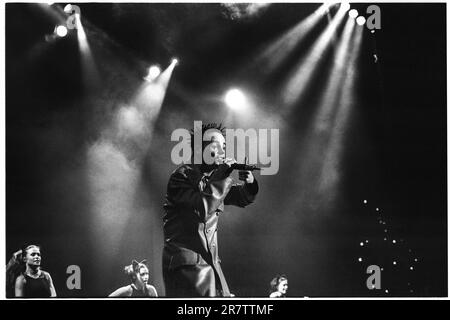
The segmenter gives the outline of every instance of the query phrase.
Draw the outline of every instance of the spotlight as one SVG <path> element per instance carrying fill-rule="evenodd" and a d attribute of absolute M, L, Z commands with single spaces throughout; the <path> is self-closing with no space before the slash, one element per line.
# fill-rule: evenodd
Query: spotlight
<path fill-rule="evenodd" d="M 415 269 L 411 266 L 410 269 L 411 270 Z"/>
<path fill-rule="evenodd" d="M 362 262 L 362 258 L 359 258 L 358 261 L 361 262 Z"/>
<path fill-rule="evenodd" d="M 347 2 L 342 2 L 340 6 L 341 9 L 345 11 L 351 10 L 350 9 L 350 4 Z"/>
<path fill-rule="evenodd" d="M 350 10 L 348 14 L 349 14 L 350 17 L 354 19 L 358 17 L 358 11 L 355 9 L 351 9 L 353 10 Z"/>
<path fill-rule="evenodd" d="M 364 246 L 364 243 L 362 242 L 361 241 L 360 246 Z"/>
<path fill-rule="evenodd" d="M 357 24 L 360 25 L 364 25 L 366 21 L 365 17 L 361 16 L 359 16 L 356 20 Z"/>
<path fill-rule="evenodd" d="M 153 66 L 151 66 L 148 70 L 148 74 L 145 78 L 145 80 L 150 81 L 152 81 L 158 77 L 161 73 L 161 71 L 159 67 L 155 65 Z"/>
<path fill-rule="evenodd" d="M 240 90 L 236 89 L 232 89 L 227 92 L 225 97 L 225 101 L 228 106 L 233 109 L 238 109 L 244 107 L 246 103 L 246 100 L 244 95 Z"/>
<path fill-rule="evenodd" d="M 397 265 L 397 262 L 395 261 L 393 261 L 393 265 Z"/>
<path fill-rule="evenodd" d="M 61 37 L 65 37 L 67 35 L 68 31 L 66 27 L 62 25 L 58 25 L 55 29 L 55 32 L 57 36 Z"/>
<path fill-rule="evenodd" d="M 151 66 L 149 69 L 149 76 L 154 77 L 152 78 L 156 78 L 161 72 L 160 68 L 156 66 Z"/>
<path fill-rule="evenodd" d="M 173 58 L 172 60 L 172 64 L 173 64 L 177 65 L 179 61 L 178 60 L 177 58 Z"/>
<path fill-rule="evenodd" d="M 395 244 L 396 242 L 396 240 L 393 240 L 392 243 Z"/>
<path fill-rule="evenodd" d="M 71 4 L 67 4 L 64 8 L 63 11 L 68 14 L 71 14 L 73 10 L 72 11 L 72 6 Z"/>
<path fill-rule="evenodd" d="M 367 200 L 364 200 L 363 203 L 366 204 L 367 204 Z"/>

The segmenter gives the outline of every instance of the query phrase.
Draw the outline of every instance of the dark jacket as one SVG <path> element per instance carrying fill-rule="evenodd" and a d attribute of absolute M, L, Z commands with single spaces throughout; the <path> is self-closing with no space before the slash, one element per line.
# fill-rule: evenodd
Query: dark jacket
<path fill-rule="evenodd" d="M 210 174 L 202 174 L 197 165 L 183 165 L 173 172 L 169 180 L 165 204 L 164 227 L 163 274 L 167 296 L 175 297 L 218 296 L 229 296 L 230 292 L 221 268 L 217 245 L 217 227 L 219 215 L 223 212 L 224 205 L 233 205 L 243 207 L 253 202 L 258 189 L 256 179 L 252 184 L 238 185 L 229 177 L 230 171 L 226 164 L 222 164 Z"/>

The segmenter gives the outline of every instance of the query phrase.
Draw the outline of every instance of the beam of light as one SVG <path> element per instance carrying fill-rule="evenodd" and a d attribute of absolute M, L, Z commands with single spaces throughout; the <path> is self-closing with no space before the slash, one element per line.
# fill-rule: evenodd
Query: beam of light
<path fill-rule="evenodd" d="M 107 140 L 100 140 L 89 146 L 87 153 L 87 163 L 88 161 L 87 174 L 91 197 L 92 222 L 90 227 L 95 238 L 98 250 L 102 251 L 102 255 L 111 256 L 116 255 L 125 227 L 130 215 L 133 211 L 133 207 L 135 191 L 140 177 L 137 170 L 132 166 L 121 151 L 111 142 Z"/>
<path fill-rule="evenodd" d="M 340 171 L 340 164 L 342 157 L 342 153 L 344 146 L 344 141 L 352 108 L 355 102 L 355 79 L 357 75 L 357 60 L 360 52 L 363 28 L 356 28 L 351 40 L 351 50 L 346 68 L 346 71 L 341 90 L 337 113 L 334 120 L 334 124 L 331 132 L 329 144 L 325 154 L 321 175 L 321 188 L 333 191 L 331 196 L 336 197 L 337 188 L 334 188 L 339 179 Z"/>
<path fill-rule="evenodd" d="M 348 50 L 351 37 L 355 24 L 353 19 L 347 19 L 334 57 L 333 58 L 334 63 L 327 82 L 324 89 L 324 93 L 321 99 L 318 103 L 318 109 L 315 115 L 311 118 L 310 126 L 307 130 L 306 143 L 301 153 L 303 158 L 300 163 L 298 175 L 302 181 L 309 181 L 309 191 L 302 191 L 301 197 L 309 200 L 317 198 L 324 205 L 328 205 L 332 203 L 333 198 L 331 193 L 324 192 L 324 184 L 321 178 L 321 173 L 324 162 L 324 158 L 323 154 L 328 150 L 328 144 L 331 138 L 330 136 L 333 126 L 330 113 L 338 108 L 337 101 L 339 97 L 338 91 L 342 84 L 341 74 L 345 72 L 349 55 Z M 329 176 L 328 182 L 334 181 L 335 177 Z"/>
<path fill-rule="evenodd" d="M 77 33 L 77 37 L 80 51 L 81 65 L 82 69 L 83 83 L 86 93 L 89 94 L 95 92 L 99 87 L 101 82 L 97 66 L 90 47 L 89 44 L 84 27 L 79 14 L 75 14 L 76 27 Z"/>
<path fill-rule="evenodd" d="M 34 44 L 19 60 L 23 61 L 22 67 L 26 67 L 28 63 L 36 63 L 36 60 L 46 55 L 52 47 L 53 47 L 57 40 L 62 38 L 56 34 L 56 27 L 55 30 L 50 34 L 45 35 Z M 56 7 L 57 6 L 52 7 L 45 3 L 32 3 L 33 7 L 39 10 L 44 15 L 53 23 L 57 26 L 59 25 L 64 26 L 66 17 L 65 14 L 60 12 Z M 62 28 L 60 32 L 64 32 Z"/>
<path fill-rule="evenodd" d="M 50 18 L 53 23 L 60 24 L 64 24 L 67 17 L 61 9 L 60 7 L 56 6 L 51 6 L 45 3 L 35 3 L 32 5 L 35 5 L 46 15 Z"/>
<path fill-rule="evenodd" d="M 86 168 L 85 172 L 89 190 L 89 209 L 91 218 L 89 226 L 90 239 L 95 245 L 93 254 L 104 264 L 95 264 L 93 272 L 98 274 L 105 273 L 103 277 L 94 280 L 94 287 L 104 288 L 100 294 L 104 294 L 106 288 L 112 289 L 108 280 L 116 278 L 118 272 L 129 259 L 141 257 L 152 259 L 150 270 L 157 287 L 163 288 L 160 260 L 163 243 L 160 208 L 147 198 L 159 193 L 166 181 L 159 183 L 159 173 L 167 169 L 163 157 L 158 154 L 147 158 L 153 126 L 159 112 L 175 64 L 171 65 L 152 83 L 141 80 L 133 95 L 116 90 L 126 88 L 138 80 L 133 72 L 129 72 L 128 65 L 123 62 L 123 56 L 142 65 L 145 63 L 115 41 L 106 33 L 82 16 L 82 21 L 91 48 L 96 57 L 103 57 L 105 63 L 101 65 L 105 75 L 104 84 L 99 97 L 92 96 L 90 104 L 94 108 L 86 110 L 92 118 L 92 129 L 99 138 L 86 145 Z M 148 177 L 145 169 L 151 165 L 156 172 L 152 177 L 151 185 L 156 185 L 157 190 L 150 190 L 146 184 Z M 116 73 L 120 73 L 120 80 L 125 80 L 125 84 L 117 83 Z M 104 270 L 104 265 L 115 267 L 115 271 Z M 102 116 L 98 117 L 100 111 Z"/>
<path fill-rule="evenodd" d="M 149 218 L 152 222 L 150 228 L 144 223 L 138 223 L 150 211 L 158 212 L 142 193 L 143 162 L 150 145 L 154 125 L 162 105 L 164 98 L 175 64 L 173 62 L 156 80 L 150 83 L 144 81 L 129 105 L 120 105 L 113 118 L 113 122 L 106 125 L 101 133 L 101 137 L 87 148 L 87 168 L 86 172 L 91 196 L 90 202 L 92 214 L 91 233 L 92 240 L 96 243 L 96 254 L 108 263 L 118 263 L 115 257 L 123 255 L 123 249 L 129 247 L 131 243 L 135 243 L 131 250 L 138 250 L 142 240 L 142 236 L 147 232 L 151 232 L 151 239 L 146 240 L 149 247 L 160 246 L 159 241 L 162 236 L 157 218 Z M 155 263 L 152 267 L 158 282 L 162 282 L 160 267 Z M 156 260 L 162 254 L 160 249 L 151 249 L 152 259 Z"/>
<path fill-rule="evenodd" d="M 150 146 L 154 125 L 158 118 L 173 71 L 177 63 L 173 61 L 153 82 L 144 81 L 132 100 L 131 105 L 121 108 L 116 115 L 116 133 L 118 138 L 122 141 L 127 141 L 132 143 L 137 146 L 140 154 L 138 156 L 142 158 Z"/>
<path fill-rule="evenodd" d="M 255 63 L 265 63 L 264 69 L 269 73 L 276 69 L 286 58 L 292 51 L 296 47 L 300 44 L 308 33 L 317 25 L 321 18 L 327 11 L 331 4 L 323 4 L 307 18 L 303 20 L 286 32 L 277 40 L 273 43 L 269 44 L 255 60 Z"/>
<path fill-rule="evenodd" d="M 301 98 L 309 84 L 318 65 L 321 61 L 325 54 L 324 54 L 335 32 L 345 16 L 345 11 L 340 8 L 329 25 L 327 26 L 325 30 L 313 45 L 309 52 L 306 54 L 306 58 L 299 62 L 297 66 L 293 68 L 288 80 L 282 91 L 282 98 L 285 105 L 290 106 Z"/>
<path fill-rule="evenodd" d="M 355 23 L 353 19 L 347 19 L 343 32 L 343 35 L 338 47 L 334 58 L 333 59 L 334 63 L 323 94 L 319 103 L 319 109 L 312 123 L 314 124 L 314 132 L 331 131 L 331 126 L 333 111 L 337 109 L 338 91 L 342 83 L 342 75 L 345 74 L 345 68 L 347 64 L 349 56 L 349 48 L 350 38 L 354 29 Z"/>

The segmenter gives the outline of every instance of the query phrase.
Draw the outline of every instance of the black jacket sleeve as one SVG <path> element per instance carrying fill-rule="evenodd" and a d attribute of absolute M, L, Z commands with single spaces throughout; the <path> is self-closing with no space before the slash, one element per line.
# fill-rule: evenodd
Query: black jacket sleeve
<path fill-rule="evenodd" d="M 234 205 L 240 207 L 244 207 L 254 202 L 256 194 L 258 193 L 259 189 L 258 183 L 256 179 L 254 179 L 253 183 L 249 184 L 236 184 L 232 186 L 225 199 L 224 202 L 225 205 Z"/>
<path fill-rule="evenodd" d="M 229 176 L 229 167 L 225 164 L 218 167 L 209 178 L 203 176 L 198 172 L 188 167 L 183 168 L 174 172 L 169 180 L 168 189 L 168 199 L 173 205 L 180 206 L 185 206 L 191 208 L 203 219 L 208 215 L 216 211 L 227 195 L 232 185 L 232 180 Z"/>

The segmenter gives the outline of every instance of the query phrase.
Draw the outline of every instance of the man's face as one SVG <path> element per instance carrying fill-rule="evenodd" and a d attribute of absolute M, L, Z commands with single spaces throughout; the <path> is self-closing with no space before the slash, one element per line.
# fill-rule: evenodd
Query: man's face
<path fill-rule="evenodd" d="M 204 153 L 204 158 L 210 157 L 213 159 L 213 163 L 216 165 L 222 164 L 225 157 L 225 149 L 226 145 L 224 136 L 220 132 L 216 131 L 209 131 L 204 133 L 204 141 L 210 144 L 205 148 Z"/>
<path fill-rule="evenodd" d="M 26 250 L 25 263 L 31 266 L 40 266 L 41 262 L 41 256 L 40 249 L 37 247 L 31 247 Z"/>

